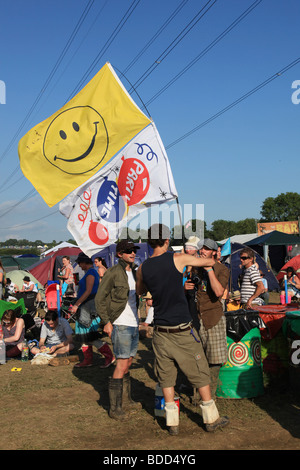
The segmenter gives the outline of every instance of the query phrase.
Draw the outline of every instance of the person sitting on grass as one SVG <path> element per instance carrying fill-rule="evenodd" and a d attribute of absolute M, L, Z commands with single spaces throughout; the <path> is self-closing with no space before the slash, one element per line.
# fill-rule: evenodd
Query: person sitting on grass
<path fill-rule="evenodd" d="M 57 310 L 51 310 L 46 313 L 45 317 L 45 321 L 42 325 L 38 347 L 33 342 L 29 344 L 31 354 L 35 355 L 39 353 L 46 352 L 54 357 L 57 356 L 67 355 L 74 349 L 73 336 L 73 331 L 67 320 L 58 316 Z"/>
<path fill-rule="evenodd" d="M 16 310 L 9 309 L 4 312 L 1 321 L 3 332 L 3 337 L 6 347 L 6 357 L 11 358 L 21 356 L 22 348 L 25 335 L 25 323 L 23 319 L 16 317 Z"/>

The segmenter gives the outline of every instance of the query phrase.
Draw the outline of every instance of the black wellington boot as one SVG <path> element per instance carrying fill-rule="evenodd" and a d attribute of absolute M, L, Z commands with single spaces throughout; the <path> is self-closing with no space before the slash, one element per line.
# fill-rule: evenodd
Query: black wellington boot
<path fill-rule="evenodd" d="M 109 415 L 112 419 L 121 420 L 125 419 L 126 415 L 122 408 L 123 381 L 123 379 L 115 379 L 109 376 L 109 398 L 110 404 Z"/>
<path fill-rule="evenodd" d="M 131 379 L 129 371 L 128 373 L 124 375 L 123 380 L 123 386 L 122 403 L 123 409 L 127 411 L 136 411 L 142 408 L 142 407 L 141 403 L 133 401 L 131 395 Z"/>

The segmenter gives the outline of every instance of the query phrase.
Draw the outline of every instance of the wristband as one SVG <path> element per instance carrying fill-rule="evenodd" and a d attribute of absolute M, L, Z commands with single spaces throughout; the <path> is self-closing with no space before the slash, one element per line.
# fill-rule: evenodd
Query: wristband
<path fill-rule="evenodd" d="M 214 271 L 212 270 L 214 269 L 211 268 L 207 269 L 207 272 Z"/>

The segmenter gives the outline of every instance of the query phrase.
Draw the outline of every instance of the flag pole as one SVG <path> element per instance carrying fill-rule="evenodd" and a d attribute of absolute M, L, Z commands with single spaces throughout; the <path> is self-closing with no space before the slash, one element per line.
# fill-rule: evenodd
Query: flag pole
<path fill-rule="evenodd" d="M 181 228 L 182 241 L 182 245 L 184 245 L 184 238 L 183 229 L 182 218 L 180 208 L 178 197 L 177 195 L 176 197 L 176 202 L 179 216 L 179 220 Z"/>

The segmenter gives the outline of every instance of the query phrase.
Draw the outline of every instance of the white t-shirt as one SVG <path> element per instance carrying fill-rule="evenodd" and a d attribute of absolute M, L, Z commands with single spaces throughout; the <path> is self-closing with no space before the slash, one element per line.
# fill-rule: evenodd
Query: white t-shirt
<path fill-rule="evenodd" d="M 129 295 L 128 300 L 126 306 L 124 310 L 118 318 L 114 321 L 114 325 L 119 325 L 126 326 L 137 327 L 139 322 L 138 317 L 136 302 L 136 287 L 135 282 L 132 271 L 127 271 L 126 269 L 126 273 L 128 277 L 129 289 Z"/>
<path fill-rule="evenodd" d="M 153 322 L 154 316 L 154 307 L 151 306 L 148 310 L 147 316 L 145 320 L 145 323 L 150 324 Z"/>
<path fill-rule="evenodd" d="M 30 281 L 29 284 L 24 283 L 23 286 L 24 290 L 27 291 L 31 288 L 32 284 L 34 286 L 32 291 L 34 292 L 38 292 L 38 290 L 34 282 Z"/>

